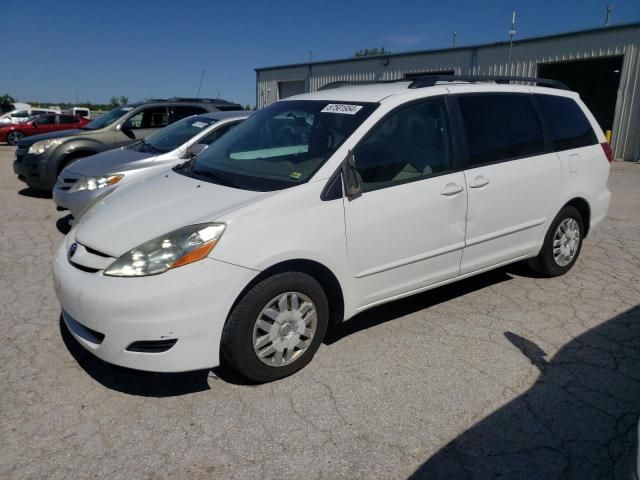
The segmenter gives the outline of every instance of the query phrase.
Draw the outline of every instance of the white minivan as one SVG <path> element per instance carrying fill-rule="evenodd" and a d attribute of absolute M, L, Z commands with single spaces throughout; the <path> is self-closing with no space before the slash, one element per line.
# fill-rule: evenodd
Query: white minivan
<path fill-rule="evenodd" d="M 576 93 L 556 88 L 511 83 L 503 77 L 423 77 L 414 80 L 332 88 L 288 98 L 262 109 L 221 138 L 213 147 L 169 172 L 120 189 L 87 211 L 66 237 L 55 258 L 54 281 L 65 324 L 78 342 L 100 359 L 122 366 L 151 371 L 174 372 L 215 367 L 223 358 L 246 378 L 262 382 L 285 377 L 305 366 L 316 352 L 330 323 L 345 321 L 367 309 L 526 258 L 544 276 L 564 275 L 575 263 L 586 235 L 604 219 L 610 201 L 607 182 L 612 154 L 601 130 Z M 555 83 L 529 79 L 534 84 Z"/>

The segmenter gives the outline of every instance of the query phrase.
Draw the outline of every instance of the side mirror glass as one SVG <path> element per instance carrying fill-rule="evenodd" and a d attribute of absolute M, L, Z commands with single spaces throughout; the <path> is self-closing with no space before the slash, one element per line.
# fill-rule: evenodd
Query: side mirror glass
<path fill-rule="evenodd" d="M 363 193 L 357 172 L 354 151 L 350 151 L 342 165 L 342 176 L 346 195 L 349 200 L 352 200 L 358 197 Z"/>

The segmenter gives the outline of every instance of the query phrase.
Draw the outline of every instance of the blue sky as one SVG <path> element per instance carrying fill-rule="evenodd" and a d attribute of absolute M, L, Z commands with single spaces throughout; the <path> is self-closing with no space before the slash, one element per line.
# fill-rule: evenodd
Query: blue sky
<path fill-rule="evenodd" d="M 640 0 L 566 0 L 558 1 L 510 0 L 454 1 L 400 0 L 379 2 L 371 0 L 310 1 L 300 0 L 241 0 L 225 1 L 187 0 L 177 1 L 117 0 L 98 2 L 83 0 L 0 0 L 0 13 L 3 44 L 0 68 L 0 94 L 7 92 L 20 100 L 73 102 L 77 93 L 80 101 L 107 102 L 112 95 L 127 95 L 131 101 L 152 97 L 195 96 L 201 71 L 206 70 L 200 96 L 221 97 L 244 103 L 255 103 L 255 67 L 308 61 L 310 49 L 315 60 L 349 57 L 358 49 L 384 46 L 394 52 L 445 47 L 451 45 L 451 31 L 458 30 L 458 45 L 506 40 L 513 9 L 517 11 L 517 38 L 602 26 L 607 3 L 613 5 L 612 24 L 640 21 Z"/>

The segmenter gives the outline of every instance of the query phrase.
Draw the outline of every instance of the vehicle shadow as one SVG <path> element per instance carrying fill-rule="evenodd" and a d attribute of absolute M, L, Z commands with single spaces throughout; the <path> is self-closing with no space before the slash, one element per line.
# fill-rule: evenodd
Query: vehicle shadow
<path fill-rule="evenodd" d="M 210 371 L 223 381 L 230 384 L 244 386 L 252 386 L 256 384 L 239 375 L 221 358 L 221 365 L 211 370 L 169 374 L 145 372 L 116 366 L 103 361 L 86 351 L 69 332 L 61 316 L 60 321 L 60 330 L 62 338 L 68 350 L 83 370 L 95 380 L 108 388 L 132 395 L 159 397 L 165 397 L 188 394 L 210 389 L 207 379 Z M 332 326 L 325 337 L 324 343 L 330 345 L 349 335 L 401 317 L 483 288 L 514 278 L 504 269 L 499 269 L 427 292 L 390 303 L 367 311 L 342 324 Z M 63 217 L 59 222 L 68 217 Z"/>
<path fill-rule="evenodd" d="M 514 279 L 510 273 L 514 267 L 508 266 L 481 274 L 402 299 L 381 305 L 361 313 L 346 322 L 330 326 L 323 342 L 326 345 L 330 345 L 350 335 L 413 313 L 493 285 Z"/>
<path fill-rule="evenodd" d="M 180 373 L 159 373 L 145 372 L 112 365 L 96 357 L 84 349 L 69 332 L 61 316 L 59 321 L 61 337 L 67 349 L 83 370 L 95 380 L 107 388 L 131 395 L 154 397 L 168 397 L 189 394 L 209 390 L 208 379 L 209 370 Z"/>
<path fill-rule="evenodd" d="M 52 193 L 50 192 L 39 190 L 30 187 L 26 187 L 18 191 L 19 195 L 27 197 L 45 199 L 52 199 Z"/>
<path fill-rule="evenodd" d="M 56 221 L 56 227 L 60 233 L 64 235 L 68 234 L 72 227 L 72 223 L 73 215 L 69 214 L 65 216 L 60 218 Z"/>
<path fill-rule="evenodd" d="M 540 370 L 540 376 L 530 389 L 473 426 L 453 440 L 421 465 L 411 478 L 418 479 L 455 479 L 462 478 L 485 479 L 596 479 L 610 478 L 631 479 L 635 463 L 638 417 L 640 413 L 640 304 L 568 342 L 550 361 L 542 349 L 532 341 L 511 332 L 504 332 L 505 337 Z"/>

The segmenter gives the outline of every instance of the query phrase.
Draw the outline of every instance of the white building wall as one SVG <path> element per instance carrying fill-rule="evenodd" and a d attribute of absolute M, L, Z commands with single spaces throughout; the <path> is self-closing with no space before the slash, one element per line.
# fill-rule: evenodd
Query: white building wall
<path fill-rule="evenodd" d="M 640 71 L 640 25 L 630 25 L 536 39 L 514 42 L 510 63 L 508 62 L 509 50 L 508 43 L 376 57 L 368 57 L 257 70 L 257 106 L 261 108 L 278 100 L 278 81 L 306 80 L 308 91 L 315 91 L 323 86 L 336 81 L 354 81 L 391 80 L 403 78 L 405 74 L 452 70 L 455 74 L 536 76 L 538 64 L 620 55 L 624 57 L 613 128 L 612 145 L 615 157 L 630 160 L 640 160 L 640 95 L 638 78 Z"/>

